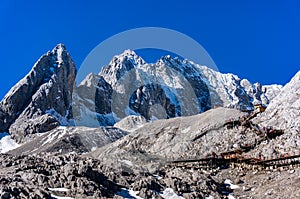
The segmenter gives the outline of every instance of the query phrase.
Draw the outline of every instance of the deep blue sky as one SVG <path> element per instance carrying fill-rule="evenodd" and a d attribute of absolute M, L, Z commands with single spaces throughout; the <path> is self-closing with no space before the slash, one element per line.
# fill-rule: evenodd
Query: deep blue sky
<path fill-rule="evenodd" d="M 184 33 L 196 40 L 206 49 L 213 59 L 221 72 L 231 72 L 243 78 L 247 78 L 252 82 L 260 82 L 264 84 L 276 83 L 281 84 L 287 83 L 290 79 L 300 68 L 300 4 L 296 1 L 261 1 L 257 0 L 245 1 L 223 1 L 175 0 L 103 1 L 29 1 L 0 0 L 0 18 L 1 22 L 0 35 L 1 45 L 0 52 L 1 66 L 0 81 L 0 98 L 19 80 L 28 72 L 39 57 L 59 43 L 64 43 L 71 54 L 78 68 L 86 56 L 94 47 L 107 38 L 122 31 L 134 28 L 151 26 L 169 28 Z M 160 57 L 158 52 L 154 56 Z"/>

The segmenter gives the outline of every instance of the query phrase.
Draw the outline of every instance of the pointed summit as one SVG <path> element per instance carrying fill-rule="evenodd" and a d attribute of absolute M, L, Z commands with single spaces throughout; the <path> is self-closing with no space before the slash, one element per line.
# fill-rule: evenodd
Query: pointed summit
<path fill-rule="evenodd" d="M 139 56 L 133 51 L 128 49 L 129 50 L 125 50 L 122 54 L 114 56 L 113 58 L 108 65 L 108 66 L 102 68 L 101 73 L 100 71 L 99 75 L 103 76 L 106 81 L 111 84 L 115 84 L 125 73 L 137 67 L 145 64 L 146 62 Z"/>
<path fill-rule="evenodd" d="M 76 72 L 76 67 L 71 57 L 63 44 L 58 44 L 55 48 L 42 56 L 34 65 L 30 72 L 11 89 L 0 103 L 1 116 L 0 119 L 0 132 L 8 131 L 20 141 L 24 135 L 47 131 L 63 122 L 58 118 L 70 117 L 71 111 L 71 98 Z"/>

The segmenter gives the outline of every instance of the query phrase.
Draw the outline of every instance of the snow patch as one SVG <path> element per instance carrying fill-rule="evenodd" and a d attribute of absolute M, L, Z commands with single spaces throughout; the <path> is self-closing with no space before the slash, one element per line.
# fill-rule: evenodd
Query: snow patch
<path fill-rule="evenodd" d="M 54 199 L 75 199 L 71 197 L 69 197 L 57 196 L 53 194 L 51 194 L 51 197 Z"/>
<path fill-rule="evenodd" d="M 167 188 L 163 191 L 164 192 L 159 195 L 165 199 L 185 199 L 182 197 L 177 195 L 172 188 Z"/>
<path fill-rule="evenodd" d="M 189 132 L 191 128 L 192 127 L 190 127 L 183 129 L 182 132 L 183 133 L 185 134 Z"/>
<path fill-rule="evenodd" d="M 50 133 L 48 136 L 43 139 L 43 144 L 41 145 L 44 145 L 53 141 L 57 136 L 60 132 L 55 131 L 55 132 Z"/>
<path fill-rule="evenodd" d="M 120 161 L 125 163 L 126 164 L 130 166 L 133 166 L 133 163 L 131 161 L 127 160 L 120 160 Z"/>
<path fill-rule="evenodd" d="M 20 146 L 20 145 L 15 142 L 8 133 L 4 132 L 5 133 L 0 133 L 0 153 L 5 153 L 16 148 Z"/>
<path fill-rule="evenodd" d="M 235 197 L 230 194 L 226 197 L 229 199 L 235 199 Z"/>
<path fill-rule="evenodd" d="M 71 191 L 69 189 L 65 188 L 47 188 L 51 191 L 55 191 L 62 192 L 66 192 Z"/>
<path fill-rule="evenodd" d="M 228 179 L 227 178 L 224 182 L 224 184 L 231 186 L 230 187 L 230 189 L 234 190 L 235 189 L 239 189 L 240 187 L 240 186 L 232 184 L 232 181 Z"/>
<path fill-rule="evenodd" d="M 162 180 L 160 179 L 164 178 L 158 175 L 154 174 L 153 177 L 154 177 L 158 180 Z"/>
<path fill-rule="evenodd" d="M 69 192 L 70 190 L 66 188 L 47 188 L 51 191 L 60 192 Z M 55 199 L 75 199 L 71 197 L 61 196 L 57 196 L 53 194 L 51 194 L 51 197 Z"/>
<path fill-rule="evenodd" d="M 120 196 L 126 199 L 144 199 L 140 197 L 136 194 L 140 193 L 138 191 L 134 191 L 129 189 L 130 190 L 123 188 L 122 187 L 121 191 L 116 193 L 116 195 Z"/>
<path fill-rule="evenodd" d="M 46 110 L 45 113 L 49 114 L 56 118 L 56 120 L 61 124 L 59 125 L 68 126 L 72 125 L 72 121 L 71 121 L 67 118 L 69 113 L 68 114 L 68 110 L 65 116 L 63 116 L 56 111 L 56 110 L 52 108 L 53 109 Z"/>

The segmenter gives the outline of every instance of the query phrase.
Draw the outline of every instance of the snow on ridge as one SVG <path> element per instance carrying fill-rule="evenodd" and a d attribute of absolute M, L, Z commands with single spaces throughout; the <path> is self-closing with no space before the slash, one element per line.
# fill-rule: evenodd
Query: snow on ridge
<path fill-rule="evenodd" d="M 288 84 L 283 87 L 278 95 L 271 102 L 264 113 L 262 115 L 260 121 L 266 125 L 270 125 L 275 126 L 282 129 L 289 129 L 293 128 L 299 131 L 300 121 L 300 101 L 299 97 L 300 93 L 300 71 L 298 71 Z"/>
<path fill-rule="evenodd" d="M 48 114 L 52 115 L 60 124 L 60 125 L 65 126 L 75 125 L 73 124 L 75 123 L 71 120 L 70 120 L 67 118 L 69 114 L 68 109 L 65 116 L 63 116 L 56 111 L 56 110 L 52 108 L 53 109 L 46 110 L 45 113 Z"/>

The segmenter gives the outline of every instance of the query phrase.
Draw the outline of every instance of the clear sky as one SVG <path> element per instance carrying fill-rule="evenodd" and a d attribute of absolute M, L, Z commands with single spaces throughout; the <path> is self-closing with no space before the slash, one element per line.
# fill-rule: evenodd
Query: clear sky
<path fill-rule="evenodd" d="M 51 0 L 47 1 L 24 1 L 0 0 L 0 37 L 1 45 L 0 52 L 1 66 L 0 81 L 0 99 L 4 96 L 7 91 L 28 72 L 39 57 L 59 43 L 64 43 L 72 56 L 78 68 L 84 59 L 91 50 L 102 41 L 115 34 L 129 29 L 141 27 L 162 27 L 172 29 L 184 33 L 199 42 L 207 51 L 213 59 L 221 72 L 231 72 L 242 78 L 246 78 L 253 82 L 260 82 L 265 85 L 274 83 L 283 84 L 287 83 L 290 79 L 300 68 L 300 4 L 297 0 L 293 1 L 285 0 L 261 1 L 257 0 L 233 1 L 172 0 L 143 0 L 119 1 L 113 0 L 99 1 L 62 1 Z M 160 58 L 158 52 L 145 56 Z"/>

